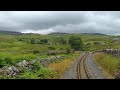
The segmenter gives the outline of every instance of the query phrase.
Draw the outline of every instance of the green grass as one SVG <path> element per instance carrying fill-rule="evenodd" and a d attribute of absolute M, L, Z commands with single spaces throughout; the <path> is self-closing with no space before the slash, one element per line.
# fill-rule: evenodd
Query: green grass
<path fill-rule="evenodd" d="M 51 50 L 50 46 L 51 47 L 53 47 L 56 51 L 55 50 L 55 55 L 63 56 L 65 59 L 69 59 L 74 58 L 74 59 L 79 56 L 80 52 L 79 51 L 74 53 L 75 54 L 68 54 L 64 52 L 66 51 L 69 47 L 71 51 L 72 50 L 68 44 L 64 45 L 60 44 L 55 44 L 55 40 L 56 42 L 58 37 L 63 37 L 68 43 L 68 39 L 74 34 L 58 35 L 48 35 L 30 34 L 16 35 L 0 34 L 0 67 L 7 65 L 7 66 L 14 65 L 18 62 L 22 61 L 23 60 L 28 60 L 40 58 L 46 58 L 52 56 L 51 53 L 49 56 L 49 52 L 40 52 L 42 51 Z M 108 36 L 92 35 L 85 35 L 77 34 L 75 35 L 81 37 L 84 44 L 84 46 L 85 50 L 89 51 L 93 51 L 103 49 L 105 49 L 111 46 L 113 48 L 120 48 L 120 43 L 116 42 L 112 42 L 111 40 L 112 36 Z M 33 72 L 35 73 L 26 71 L 19 75 L 19 78 L 25 78 L 23 79 L 32 78 L 30 79 L 35 78 L 35 79 L 42 78 L 53 78 L 56 76 L 56 72 L 48 68 L 42 68 L 44 69 L 35 70 L 34 68 L 35 72 Z M 119 62 L 117 59 L 117 58 L 107 55 L 105 55 L 105 59 L 102 58 L 102 61 L 98 63 L 100 63 L 103 64 L 106 69 L 111 73 L 116 69 L 119 63 Z M 30 44 L 30 40 L 32 39 L 36 39 L 34 40 L 38 41 L 42 39 L 49 39 L 47 40 L 51 43 L 47 44 Z M 99 42 L 102 43 L 98 45 L 94 45 L 94 42 Z M 0 76 L 0 78 L 6 78 L 8 77 L 4 77 Z M 90 43 L 92 44 L 87 46 L 88 43 Z M 61 52 L 59 52 L 59 50 L 64 50 Z M 103 54 L 102 56 L 104 56 Z M 105 42 L 107 43 L 104 43 Z M 110 60 L 107 60 L 108 59 Z M 41 77 L 38 77 L 39 76 Z"/>
<path fill-rule="evenodd" d="M 113 75 L 114 71 L 116 71 L 117 70 L 119 65 L 120 65 L 120 59 L 114 56 L 107 54 L 100 53 L 96 53 L 94 57 L 95 57 L 96 62 L 100 65 L 111 75 Z"/>

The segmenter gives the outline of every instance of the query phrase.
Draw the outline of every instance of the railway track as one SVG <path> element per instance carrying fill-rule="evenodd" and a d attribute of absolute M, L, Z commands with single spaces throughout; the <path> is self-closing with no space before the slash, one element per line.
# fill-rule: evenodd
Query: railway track
<path fill-rule="evenodd" d="M 77 66 L 77 78 L 80 79 L 90 79 L 91 77 L 88 72 L 85 61 L 86 61 L 86 57 L 90 54 L 86 52 L 85 55 L 81 56 L 83 57 L 79 59 L 78 57 L 79 60 Z"/>

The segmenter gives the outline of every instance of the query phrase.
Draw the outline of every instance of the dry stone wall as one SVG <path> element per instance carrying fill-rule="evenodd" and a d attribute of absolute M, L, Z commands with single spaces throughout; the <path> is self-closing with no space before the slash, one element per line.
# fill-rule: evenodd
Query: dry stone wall
<path fill-rule="evenodd" d="M 37 61 L 43 65 L 43 66 L 47 66 L 48 65 L 54 61 L 64 60 L 63 59 L 63 57 L 61 56 L 52 56 L 48 58 L 41 58 L 33 60 L 28 61 L 24 60 L 21 62 L 20 62 L 13 66 L 5 66 L 1 68 L 0 69 L 0 75 L 5 76 L 14 76 L 18 74 L 23 71 L 24 68 L 28 68 L 26 69 L 31 70 L 33 66 Z"/>

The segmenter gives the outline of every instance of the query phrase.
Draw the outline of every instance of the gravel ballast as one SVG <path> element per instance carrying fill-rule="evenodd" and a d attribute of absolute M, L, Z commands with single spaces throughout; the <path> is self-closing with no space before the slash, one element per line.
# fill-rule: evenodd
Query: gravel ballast
<path fill-rule="evenodd" d="M 64 75 L 61 76 L 60 79 L 77 79 L 77 70 L 76 72 L 78 60 L 84 55 L 82 53 L 71 65 L 65 72 Z"/>
<path fill-rule="evenodd" d="M 93 54 L 91 53 L 89 53 L 88 57 L 86 59 L 86 65 L 89 73 L 91 77 L 91 79 L 107 79 L 107 77 L 103 74 L 102 69 L 99 69 L 97 65 L 93 59 Z"/>
<path fill-rule="evenodd" d="M 86 59 L 86 66 L 88 70 L 89 75 L 90 73 L 91 79 L 107 79 L 107 78 L 103 73 L 101 69 L 99 69 L 97 65 L 93 59 L 93 54 L 91 53 L 89 53 L 88 57 Z M 79 59 L 80 61 L 80 59 L 83 55 L 84 53 L 80 55 L 71 65 L 65 72 L 64 75 L 61 76 L 60 79 L 78 79 L 77 76 L 77 64 Z"/>

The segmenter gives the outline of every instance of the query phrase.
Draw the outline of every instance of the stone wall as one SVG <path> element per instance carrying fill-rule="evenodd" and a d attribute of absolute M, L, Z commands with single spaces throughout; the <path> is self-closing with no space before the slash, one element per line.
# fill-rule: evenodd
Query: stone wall
<path fill-rule="evenodd" d="M 28 61 L 24 60 L 21 62 L 20 62 L 13 66 L 5 66 L 1 68 L 0 69 L 0 75 L 5 76 L 14 76 L 18 74 L 24 70 L 22 69 L 28 68 L 26 69 L 31 70 L 33 66 L 37 61 L 43 65 L 43 66 L 47 66 L 48 65 L 54 61 L 64 60 L 63 59 L 63 57 L 61 56 L 52 56 L 48 58 L 41 58 L 33 60 Z"/>

